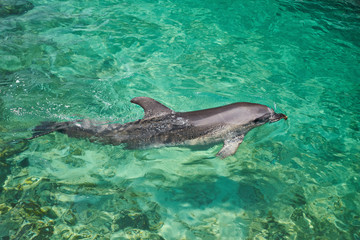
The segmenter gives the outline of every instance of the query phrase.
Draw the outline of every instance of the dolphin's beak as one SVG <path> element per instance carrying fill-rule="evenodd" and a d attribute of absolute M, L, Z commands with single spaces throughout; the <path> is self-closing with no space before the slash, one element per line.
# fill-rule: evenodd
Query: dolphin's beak
<path fill-rule="evenodd" d="M 271 123 L 276 122 L 282 119 L 287 120 L 288 118 L 285 114 L 279 113 L 280 114 L 275 113 L 275 115 L 274 113 L 272 117 L 271 115 L 270 122 Z"/>

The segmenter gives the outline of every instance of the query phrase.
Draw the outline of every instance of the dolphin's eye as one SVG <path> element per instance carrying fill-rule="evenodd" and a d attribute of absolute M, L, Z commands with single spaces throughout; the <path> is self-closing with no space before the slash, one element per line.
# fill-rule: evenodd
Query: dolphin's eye
<path fill-rule="evenodd" d="M 255 118 L 257 119 L 253 120 L 253 123 L 257 124 L 263 122 L 263 118 L 262 117 L 258 117 L 260 118 Z"/>
<path fill-rule="evenodd" d="M 253 119 L 253 123 L 257 124 L 266 123 L 269 119 L 270 114 L 266 114 L 262 116 L 257 118 L 254 120 Z"/>

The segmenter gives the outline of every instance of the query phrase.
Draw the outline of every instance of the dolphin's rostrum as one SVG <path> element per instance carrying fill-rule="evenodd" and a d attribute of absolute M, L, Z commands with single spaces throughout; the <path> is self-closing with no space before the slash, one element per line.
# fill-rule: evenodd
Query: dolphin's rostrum
<path fill-rule="evenodd" d="M 31 139 L 56 131 L 66 134 L 71 137 L 82 138 L 88 138 L 92 141 L 97 141 L 112 145 L 126 144 L 128 148 L 139 148 L 149 146 L 158 146 L 184 144 L 188 145 L 209 144 L 224 141 L 222 149 L 216 155 L 220 157 L 224 158 L 234 154 L 248 132 L 252 129 L 268 122 L 271 123 L 283 119 L 287 120 L 287 116 L 281 113 L 276 113 L 270 108 L 264 105 L 254 103 L 240 102 L 214 108 L 189 112 L 175 112 L 152 98 L 144 97 L 136 97 L 130 101 L 143 107 L 145 113 L 143 118 L 136 121 L 123 124 L 103 124 L 90 120 L 80 120 L 64 122 L 45 122 L 34 128 L 34 133 Z"/>

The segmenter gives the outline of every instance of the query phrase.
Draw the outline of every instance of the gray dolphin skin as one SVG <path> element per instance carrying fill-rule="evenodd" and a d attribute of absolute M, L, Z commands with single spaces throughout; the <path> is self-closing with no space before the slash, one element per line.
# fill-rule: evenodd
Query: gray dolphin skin
<path fill-rule="evenodd" d="M 181 144 L 188 145 L 211 144 L 224 142 L 223 148 L 217 153 L 217 157 L 224 158 L 234 154 L 248 132 L 252 129 L 267 123 L 272 123 L 283 119 L 287 120 L 287 116 L 281 113 L 276 113 L 270 108 L 264 105 L 254 103 L 240 102 L 214 108 L 196 111 L 186 112 L 175 112 L 152 98 L 144 97 L 135 97 L 130 102 L 137 104 L 143 108 L 145 113 L 143 118 L 136 121 L 123 124 L 115 124 L 100 123 L 90 120 L 80 120 L 65 122 L 44 122 L 40 125 L 34 128 L 34 134 L 30 139 L 36 138 L 56 131 L 67 135 L 71 137 L 82 138 L 87 138 L 91 141 L 97 141 L 102 143 L 115 145 L 124 144 L 130 149 L 148 147 L 146 146 L 156 147 L 168 145 L 176 145 Z"/>

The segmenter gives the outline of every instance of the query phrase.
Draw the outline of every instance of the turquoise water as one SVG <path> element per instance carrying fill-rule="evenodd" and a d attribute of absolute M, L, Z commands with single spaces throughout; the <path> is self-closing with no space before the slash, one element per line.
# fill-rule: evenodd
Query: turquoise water
<path fill-rule="evenodd" d="M 359 143 L 360 89 L 360 6 L 358 1 L 288 1 L 284 0 L 234 1 L 139 1 L 32 0 L 33 8 L 26 12 L 6 15 L 0 18 L 0 235 L 4 239 L 290 239 L 360 239 L 360 147 Z M 31 129 L 42 121 L 61 121 L 86 118 L 124 123 L 142 118 L 142 109 L 128 101 L 137 96 L 147 96 L 158 100 L 176 111 L 190 111 L 244 101 L 262 103 L 286 114 L 289 119 L 255 129 L 248 134 L 235 155 L 223 160 L 215 157 L 222 144 L 203 148 L 172 147 L 126 151 L 123 146 L 103 145 L 55 133 L 27 142 L 14 143 L 10 141 L 31 136 Z"/>

